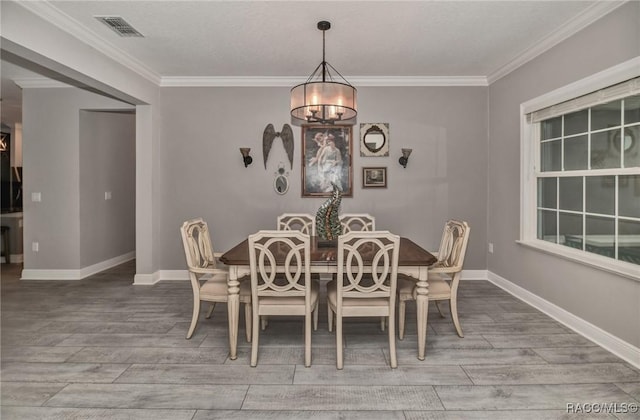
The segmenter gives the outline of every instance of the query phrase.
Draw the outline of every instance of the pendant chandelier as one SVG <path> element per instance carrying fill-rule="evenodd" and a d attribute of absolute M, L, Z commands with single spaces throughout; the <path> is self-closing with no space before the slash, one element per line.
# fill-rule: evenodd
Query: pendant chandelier
<path fill-rule="evenodd" d="M 316 27 L 323 32 L 323 52 L 322 61 L 317 67 L 305 83 L 296 86 L 291 89 L 291 114 L 293 118 L 309 123 L 334 124 L 340 121 L 353 119 L 357 116 L 356 98 L 357 90 L 332 66 L 325 59 L 325 32 L 330 29 L 331 25 L 329 21 L 319 21 Z"/>

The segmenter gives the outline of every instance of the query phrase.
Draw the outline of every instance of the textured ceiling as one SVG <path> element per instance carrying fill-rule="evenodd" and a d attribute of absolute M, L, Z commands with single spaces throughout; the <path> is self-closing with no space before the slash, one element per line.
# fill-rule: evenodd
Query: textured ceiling
<path fill-rule="evenodd" d="M 329 20 L 333 26 L 327 33 L 327 60 L 346 76 L 488 76 L 592 6 L 594 1 L 261 1 L 54 1 L 48 2 L 76 23 L 124 52 L 161 77 L 203 76 L 307 76 L 321 60 L 323 34 L 315 27 L 318 20 Z M 145 38 L 122 38 L 95 19 L 94 15 L 120 15 L 143 34 Z"/>
<path fill-rule="evenodd" d="M 53 1 L 22 2 L 27 9 L 47 17 L 50 21 L 99 49 L 118 52 L 120 62 L 160 83 L 170 79 L 242 77 L 264 78 L 275 77 L 305 78 L 322 60 L 322 32 L 315 27 L 319 20 L 329 20 L 333 26 L 326 34 L 326 59 L 351 82 L 368 78 L 432 78 L 475 77 L 490 81 L 540 45 L 550 44 L 549 39 L 569 36 L 566 28 L 583 26 L 606 11 L 601 1 L 167 1 Z M 145 38 L 122 38 L 93 17 L 97 15 L 120 15 L 143 34 Z"/>

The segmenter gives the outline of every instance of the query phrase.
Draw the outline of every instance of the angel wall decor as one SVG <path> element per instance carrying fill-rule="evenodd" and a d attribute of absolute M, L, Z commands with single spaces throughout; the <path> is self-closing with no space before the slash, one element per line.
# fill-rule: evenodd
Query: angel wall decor
<path fill-rule="evenodd" d="M 293 132 L 291 128 L 288 124 L 284 124 L 281 132 L 276 132 L 274 128 L 273 124 L 268 124 L 263 133 L 263 155 L 265 170 L 267 167 L 267 161 L 273 142 L 276 137 L 280 137 L 282 139 L 284 147 L 291 165 L 291 169 L 293 169 L 294 138 Z"/>

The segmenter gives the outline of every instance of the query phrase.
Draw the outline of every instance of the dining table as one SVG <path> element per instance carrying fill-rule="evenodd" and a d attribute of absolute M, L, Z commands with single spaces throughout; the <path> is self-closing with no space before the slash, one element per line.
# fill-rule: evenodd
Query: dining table
<path fill-rule="evenodd" d="M 406 276 L 416 281 L 416 300 L 418 351 L 418 360 L 424 360 L 425 356 L 428 308 L 428 268 L 438 260 L 435 256 L 411 240 L 405 237 L 401 237 L 400 242 L 398 264 L 398 274 Z M 244 277 L 250 275 L 249 247 L 247 238 L 221 255 L 220 261 L 229 267 L 228 284 L 228 300 L 227 304 L 229 329 L 229 355 L 231 360 L 235 360 L 237 356 L 237 349 L 239 313 L 240 300 L 239 302 L 240 280 Z M 311 236 L 311 273 L 326 274 L 337 274 L 337 244 L 319 240 L 317 236 Z"/>

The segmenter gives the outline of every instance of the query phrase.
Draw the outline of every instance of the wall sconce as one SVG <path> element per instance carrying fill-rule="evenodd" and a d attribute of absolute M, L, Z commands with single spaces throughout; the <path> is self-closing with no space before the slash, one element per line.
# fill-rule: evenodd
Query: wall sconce
<path fill-rule="evenodd" d="M 240 151 L 242 155 L 245 168 L 252 163 L 253 160 L 249 153 L 251 149 L 249 148 L 240 148 Z"/>
<path fill-rule="evenodd" d="M 399 158 L 399 163 L 405 168 L 407 166 L 410 154 L 412 153 L 412 149 L 406 148 L 402 148 L 402 157 Z"/>

